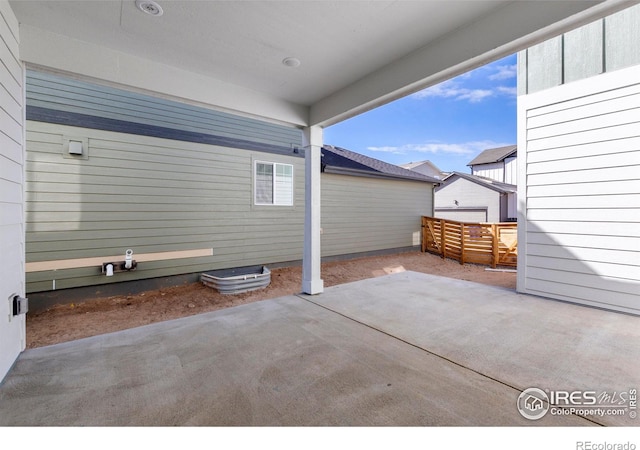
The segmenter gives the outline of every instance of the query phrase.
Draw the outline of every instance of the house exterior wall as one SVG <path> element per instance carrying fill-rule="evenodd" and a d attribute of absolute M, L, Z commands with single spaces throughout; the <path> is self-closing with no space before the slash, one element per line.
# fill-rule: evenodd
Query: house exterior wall
<path fill-rule="evenodd" d="M 463 178 L 456 178 L 456 179 L 440 186 L 435 189 L 434 199 L 435 216 L 440 218 L 463 221 L 478 218 L 480 211 L 486 208 L 486 217 L 484 221 L 491 222 L 500 222 L 502 218 L 501 215 L 501 206 L 500 193 L 491 189 L 486 188 Z M 475 209 L 479 212 L 471 213 L 467 209 Z M 460 212 L 456 211 L 455 208 L 460 208 Z"/>
<path fill-rule="evenodd" d="M 504 162 L 497 162 L 495 163 L 484 164 L 476 165 L 472 166 L 472 175 L 483 176 L 500 182 L 504 182 Z"/>
<path fill-rule="evenodd" d="M 304 212 L 304 158 L 292 149 L 301 145 L 301 131 L 296 128 L 270 123 L 30 69 L 27 76 L 27 134 L 26 215 L 27 291 L 37 292 L 250 265 L 300 260 L 302 256 Z M 292 206 L 259 206 L 254 204 L 253 172 L 256 161 L 293 165 L 294 197 Z M 118 273 L 109 278 L 101 273 L 101 263 L 85 267 L 56 269 L 56 262 L 65 261 L 64 267 L 87 258 L 104 258 L 107 263 L 113 255 L 124 255 L 125 249 L 133 249 L 135 255 L 161 254 L 159 259 L 139 264 L 135 271 Z M 162 257 L 167 252 L 201 252 L 207 250 L 212 254 L 184 258 Z M 82 142 L 84 149 L 83 155 L 69 155 L 69 141 Z M 55 269 L 42 270 L 41 262 L 49 262 Z"/>
<path fill-rule="evenodd" d="M 636 5 L 577 29 L 529 48 L 518 53 L 518 94 L 522 95 L 534 93 L 542 90 L 616 70 L 640 64 L 640 46 L 633 44 L 640 41 L 640 5 Z"/>
<path fill-rule="evenodd" d="M 26 214 L 27 290 L 33 293 L 261 264 L 285 263 L 302 259 L 303 246 L 305 173 L 303 152 L 294 149 L 301 145 L 301 131 L 295 128 L 211 110 L 30 69 L 27 80 L 27 133 Z M 433 214 L 433 185 L 429 183 L 342 175 L 322 174 L 323 257 L 419 245 L 420 216 Z M 254 205 L 254 171 L 256 161 L 293 165 L 294 197 L 292 206 Z M 152 261 L 139 262 L 136 270 L 106 277 L 100 267 L 118 254 L 123 261 L 125 249 L 132 249 L 135 256 L 162 255 Z M 82 142 L 83 155 L 69 155 L 69 142 Z M 196 252 L 198 256 L 174 257 L 175 252 Z"/>
<path fill-rule="evenodd" d="M 204 140 L 209 136 L 216 136 L 220 145 L 239 142 L 245 146 L 250 143 L 263 144 L 263 150 L 268 146 L 280 146 L 286 149 L 301 145 L 301 130 L 292 126 L 280 125 L 198 106 L 134 92 L 42 71 L 27 70 L 27 118 L 37 120 L 75 125 L 81 120 L 93 127 L 92 118 L 102 126 L 108 126 L 111 121 L 119 121 L 120 125 L 129 124 L 129 129 L 138 134 L 163 135 L 162 132 L 171 138 L 184 140 L 187 133 L 195 139 L 199 137 Z"/>
<path fill-rule="evenodd" d="M 442 173 L 431 165 L 430 164 L 425 163 L 409 169 L 414 171 L 433 178 L 440 179 L 442 178 Z"/>
<path fill-rule="evenodd" d="M 507 213 L 506 217 L 508 221 L 517 220 L 518 213 L 517 194 L 516 192 L 512 193 L 507 193 Z"/>
<path fill-rule="evenodd" d="M 213 249 L 213 255 L 140 263 L 135 271 L 115 274 L 112 278 L 102 275 L 98 266 L 27 273 L 28 291 L 33 292 L 165 276 L 223 268 L 297 260 L 302 256 L 304 209 L 304 158 L 115 132 L 28 121 L 27 126 L 27 263 L 97 257 L 123 255 L 128 248 L 139 254 L 205 249 Z M 255 161 L 292 164 L 294 173 L 294 206 L 255 206 L 253 192 L 253 169 Z M 65 138 L 84 140 L 87 144 L 88 159 L 65 157 Z"/>
<path fill-rule="evenodd" d="M 481 223 L 488 222 L 487 217 L 487 207 L 472 207 L 470 208 L 441 208 L 435 210 L 435 217 L 441 219 L 463 222 L 468 222 Z"/>
<path fill-rule="evenodd" d="M 0 4 L 0 80 L 0 250 L 4 262 L 0 279 L 0 383 L 11 367 L 19 354 L 25 347 L 25 315 L 12 316 L 10 299 L 15 295 L 25 296 L 24 265 L 24 245 L 25 247 L 23 200 L 24 196 L 23 103 L 23 67 L 19 58 L 18 43 L 18 22 L 8 2 L 2 0 Z"/>
<path fill-rule="evenodd" d="M 433 184 L 417 181 L 382 179 L 323 173 L 322 178 L 321 208 L 322 214 L 322 236 L 321 241 L 323 257 L 416 246 L 420 246 L 421 215 L 433 215 Z"/>
<path fill-rule="evenodd" d="M 485 164 L 481 164 L 472 166 L 471 174 L 489 178 L 504 183 L 515 185 L 517 185 L 517 157 L 509 157 L 500 162 Z"/>
<path fill-rule="evenodd" d="M 520 200 L 518 268 L 518 291 L 631 313 L 640 315 L 640 139 L 640 65 L 571 83 L 519 98 L 518 107 L 520 166 L 520 179 L 527 179 L 526 186 L 520 185 L 519 196 Z"/>
<path fill-rule="evenodd" d="M 635 44 L 640 37 L 640 5 L 636 5 L 518 54 L 518 119 L 519 179 L 527 181 L 519 185 L 518 291 L 631 313 L 640 314 L 640 235 L 638 229 L 640 218 L 640 162 L 638 124 L 640 117 L 638 106 L 640 98 L 640 48 Z"/>
<path fill-rule="evenodd" d="M 503 182 L 509 184 L 513 184 L 511 185 L 517 186 L 517 157 L 512 157 L 504 159 L 504 178 Z"/>

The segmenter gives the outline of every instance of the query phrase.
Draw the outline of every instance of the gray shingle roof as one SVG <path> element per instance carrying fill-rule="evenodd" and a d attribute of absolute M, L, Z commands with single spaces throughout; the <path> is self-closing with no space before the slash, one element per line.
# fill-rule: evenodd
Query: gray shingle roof
<path fill-rule="evenodd" d="M 517 145 L 510 145 L 510 146 L 488 149 L 482 152 L 475 158 L 471 162 L 466 165 L 469 166 L 499 162 L 517 152 Z"/>
<path fill-rule="evenodd" d="M 439 183 L 440 180 L 404 168 L 339 147 L 325 145 L 322 149 L 322 158 L 323 170 L 330 169 L 342 169 L 343 174 L 349 172 L 355 174 L 376 176 L 378 177 L 408 179 L 411 180 Z"/>

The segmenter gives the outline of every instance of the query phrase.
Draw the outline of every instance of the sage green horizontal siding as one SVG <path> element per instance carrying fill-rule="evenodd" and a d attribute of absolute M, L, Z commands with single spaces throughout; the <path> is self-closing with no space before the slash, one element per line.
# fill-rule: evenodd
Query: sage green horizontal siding
<path fill-rule="evenodd" d="M 83 114 L 98 117 L 218 136 L 284 146 L 300 146 L 302 138 L 301 130 L 294 127 L 276 124 L 170 100 L 40 71 L 28 70 L 26 82 L 27 107 L 40 107 L 59 111 Z"/>
<path fill-rule="evenodd" d="M 131 247 L 135 254 L 207 248 L 213 248 L 213 256 L 140 263 L 135 271 L 107 277 L 101 275 L 98 267 L 27 273 L 27 291 L 32 292 L 52 290 L 54 280 L 57 289 L 206 271 L 222 268 L 300 260 L 302 256 L 304 217 L 304 159 L 300 158 L 120 133 L 27 121 L 26 204 L 27 262 L 119 255 Z M 253 206 L 253 169 L 254 160 L 292 164 L 294 168 L 294 206 Z M 71 158 L 64 154 L 63 143 L 65 138 L 88 140 L 88 159 Z"/>
<path fill-rule="evenodd" d="M 420 244 L 414 239 L 420 235 L 421 215 L 433 215 L 433 185 L 422 182 L 366 178 L 324 173 L 322 177 L 321 206 L 322 246 L 322 256 L 331 256 L 404 247 Z"/>

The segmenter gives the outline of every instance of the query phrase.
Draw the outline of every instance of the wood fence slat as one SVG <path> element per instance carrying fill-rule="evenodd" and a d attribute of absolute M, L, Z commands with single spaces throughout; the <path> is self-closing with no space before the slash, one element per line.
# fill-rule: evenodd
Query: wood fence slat
<path fill-rule="evenodd" d="M 440 221 L 440 225 L 441 241 L 440 239 L 441 246 L 442 258 L 445 259 L 446 257 L 446 222 L 443 218 Z"/>
<path fill-rule="evenodd" d="M 421 247 L 423 252 L 429 252 L 437 254 L 443 258 L 449 258 L 457 260 L 462 264 L 469 263 L 485 264 L 493 267 L 502 266 L 517 266 L 517 223 L 475 223 L 459 222 L 425 216 L 422 216 L 422 240 Z"/>

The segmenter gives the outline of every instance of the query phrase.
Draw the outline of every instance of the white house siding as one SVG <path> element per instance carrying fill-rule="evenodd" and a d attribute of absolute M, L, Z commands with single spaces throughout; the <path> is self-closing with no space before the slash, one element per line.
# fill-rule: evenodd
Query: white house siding
<path fill-rule="evenodd" d="M 518 207 L 517 202 L 517 193 L 516 192 L 512 193 L 507 193 L 507 220 L 516 220 L 518 215 L 517 211 Z"/>
<path fill-rule="evenodd" d="M 519 98 L 518 111 L 519 132 L 518 145 L 520 155 L 519 180 L 527 180 L 520 187 L 518 291 L 633 313 L 640 314 L 640 84 L 640 65 L 571 83 Z"/>
<path fill-rule="evenodd" d="M 497 180 L 509 184 L 513 184 L 511 185 L 517 186 L 517 157 L 512 157 L 504 159 L 504 180 Z"/>
<path fill-rule="evenodd" d="M 24 173 L 23 138 L 23 70 L 18 51 L 18 23 L 8 3 L 3 0 L 0 4 L 0 79 L 0 251 L 3 257 L 2 272 L 0 276 L 0 380 L 1 382 L 20 352 L 25 348 L 25 315 L 12 317 L 10 299 L 15 295 L 25 296 L 24 267 L 24 241 L 23 186 Z"/>
<path fill-rule="evenodd" d="M 443 185 L 435 189 L 434 200 L 435 215 L 440 218 L 463 221 L 472 219 L 477 222 L 476 218 L 480 218 L 482 210 L 486 209 L 486 218 L 481 221 L 494 222 L 500 222 L 501 216 L 500 197 L 500 193 L 496 191 L 482 186 L 462 178 L 458 178 L 451 182 Z M 455 207 L 461 208 L 460 213 L 454 210 Z M 469 212 L 469 209 L 477 209 L 473 212 Z"/>
<path fill-rule="evenodd" d="M 482 164 L 473 166 L 472 173 L 474 175 L 480 176 L 492 179 L 503 183 L 504 175 L 504 162 L 497 162 L 495 163 Z"/>
<path fill-rule="evenodd" d="M 322 216 L 322 236 L 321 241 L 323 257 L 416 246 L 420 245 L 421 216 L 433 214 L 433 184 L 414 181 L 384 179 L 323 173 L 322 178 L 321 206 Z"/>
<path fill-rule="evenodd" d="M 412 163 L 408 164 L 401 165 L 401 167 L 409 169 L 427 176 L 432 177 L 438 179 L 442 179 L 442 172 L 429 163 L 425 162 L 414 167 Z"/>

